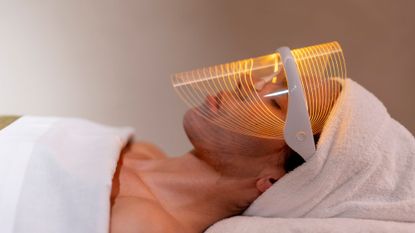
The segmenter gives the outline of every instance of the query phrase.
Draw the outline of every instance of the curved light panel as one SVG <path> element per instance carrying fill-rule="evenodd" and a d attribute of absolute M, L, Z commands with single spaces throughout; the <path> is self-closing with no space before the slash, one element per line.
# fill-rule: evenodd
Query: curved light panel
<path fill-rule="evenodd" d="M 246 59 L 175 74 L 172 79 L 173 86 L 185 103 L 200 115 L 217 125 L 238 133 L 265 138 L 283 138 L 290 92 L 287 83 L 286 69 L 279 53 L 275 52 L 264 56 Z M 303 89 L 306 105 L 313 134 L 320 132 L 340 92 L 346 76 L 345 60 L 340 46 L 336 41 L 323 44 L 291 50 L 300 79 L 301 86 L 295 87 Z"/>

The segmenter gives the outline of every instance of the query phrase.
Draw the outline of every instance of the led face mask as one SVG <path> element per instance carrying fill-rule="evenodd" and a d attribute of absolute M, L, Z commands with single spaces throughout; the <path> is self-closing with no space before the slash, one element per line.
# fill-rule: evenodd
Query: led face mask
<path fill-rule="evenodd" d="M 204 68 L 176 74 L 172 77 L 173 86 L 184 101 L 202 116 L 211 122 L 219 126 L 238 133 L 264 138 L 279 139 L 283 138 L 289 146 L 307 161 L 315 152 L 315 143 L 312 135 L 320 133 L 329 114 L 341 90 L 346 75 L 345 62 L 340 45 L 336 42 L 324 44 L 291 50 L 286 47 L 279 48 L 275 53 L 267 55 Z"/>

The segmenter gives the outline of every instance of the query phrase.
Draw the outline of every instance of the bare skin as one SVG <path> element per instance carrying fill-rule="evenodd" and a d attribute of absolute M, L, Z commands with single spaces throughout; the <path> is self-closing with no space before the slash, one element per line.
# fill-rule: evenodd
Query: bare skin
<path fill-rule="evenodd" d="M 111 223 L 111 233 L 154 233 L 158 232 L 163 233 L 177 232 L 184 233 L 195 233 L 202 232 L 212 224 L 224 218 L 240 214 L 262 193 L 281 177 L 285 174 L 284 162 L 289 149 L 283 140 L 267 139 L 248 136 L 232 132 L 213 124 L 199 115 L 193 110 L 189 110 L 184 117 L 184 127 L 187 134 L 194 147 L 192 151 L 176 158 L 168 158 L 161 152 L 148 144 L 134 143 L 127 147 L 122 154 L 113 185 Z M 273 100 L 279 104 L 268 103 L 278 115 L 285 115 L 287 101 L 286 96 Z M 206 106 L 213 108 L 218 105 L 208 96 Z"/>
<path fill-rule="evenodd" d="M 166 233 L 173 232 L 202 232 L 214 222 L 227 217 L 239 214 L 264 191 L 271 186 L 273 182 L 285 174 L 284 169 L 276 169 L 284 162 L 275 154 L 271 154 L 253 158 L 249 161 L 249 165 L 258 169 L 239 167 L 234 169 L 250 171 L 242 175 L 229 174 L 225 175 L 192 153 L 188 153 L 180 157 L 172 158 L 161 157 L 149 159 L 147 155 L 141 153 L 134 149 L 144 146 L 139 143 L 131 145 L 123 154 L 113 184 L 113 205 L 111 219 L 111 232 L 162 232 Z"/>

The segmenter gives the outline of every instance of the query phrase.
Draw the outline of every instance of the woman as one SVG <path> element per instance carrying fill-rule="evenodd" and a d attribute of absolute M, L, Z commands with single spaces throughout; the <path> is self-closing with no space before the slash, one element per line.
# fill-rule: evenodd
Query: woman
<path fill-rule="evenodd" d="M 152 145 L 140 143 L 133 143 L 126 148 L 121 157 L 113 184 L 111 224 L 111 231 L 115 233 L 120 232 L 166 232 L 202 232 L 214 222 L 227 217 L 240 214 L 262 193 L 281 177 L 288 172 L 304 162 L 302 158 L 291 150 L 283 140 L 261 138 L 239 134 L 218 126 L 200 115 L 196 109 L 191 109 L 184 117 L 184 127 L 188 137 L 195 149 L 177 158 L 168 158 L 160 151 Z M 215 97 L 207 97 L 204 108 L 209 108 L 209 111 L 227 111 L 225 104 L 249 108 L 248 103 L 236 104 L 231 101 L 240 101 L 235 99 L 224 100 L 230 93 L 221 93 Z M 266 104 L 276 114 L 285 116 L 287 105 L 287 97 L 281 96 L 269 100 Z M 269 91 L 265 87 L 262 91 Z"/>

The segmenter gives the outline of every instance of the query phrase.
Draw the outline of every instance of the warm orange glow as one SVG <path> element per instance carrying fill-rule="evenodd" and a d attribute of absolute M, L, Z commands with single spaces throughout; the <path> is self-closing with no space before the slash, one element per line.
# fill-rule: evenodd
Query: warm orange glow
<path fill-rule="evenodd" d="M 283 137 L 284 119 L 284 109 L 275 109 L 275 101 L 284 106 L 283 101 L 287 102 L 287 98 L 283 99 L 282 96 L 287 95 L 285 72 L 278 53 L 238 61 L 176 74 L 172 79 L 173 85 L 180 96 L 189 107 L 197 107 L 205 104 L 207 98 L 217 98 L 219 110 L 213 110 L 207 107 L 203 107 L 196 109 L 202 116 L 214 123 L 236 132 L 260 137 L 273 138 L 279 138 Z M 314 133 L 320 132 L 341 90 L 346 74 L 345 63 L 340 45 L 336 42 L 329 43 L 291 50 L 296 61 L 306 99 L 312 127 Z M 272 98 L 279 98 L 274 101 Z"/>

